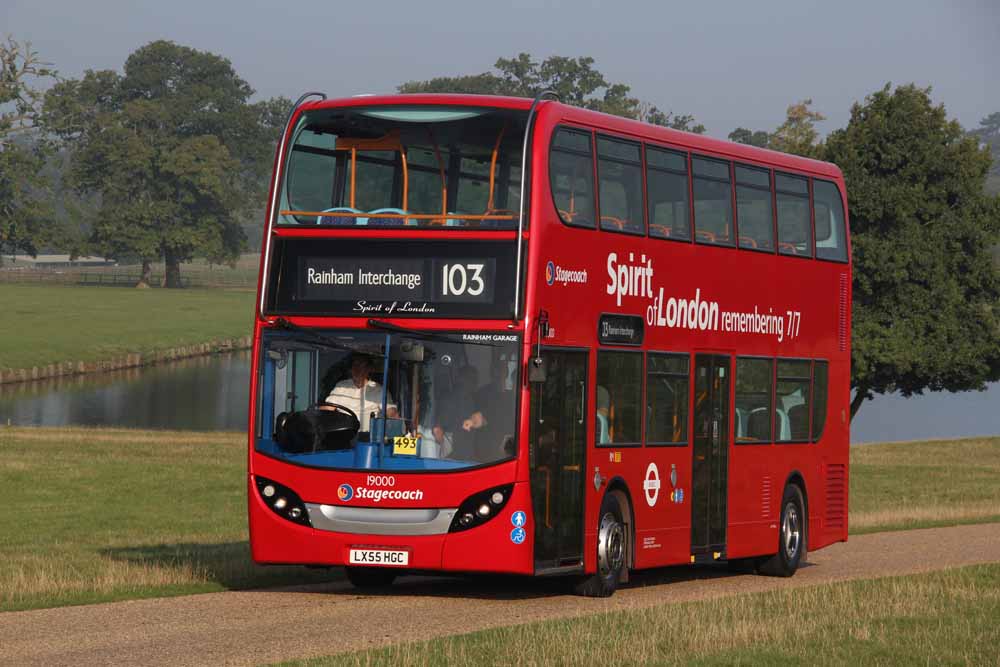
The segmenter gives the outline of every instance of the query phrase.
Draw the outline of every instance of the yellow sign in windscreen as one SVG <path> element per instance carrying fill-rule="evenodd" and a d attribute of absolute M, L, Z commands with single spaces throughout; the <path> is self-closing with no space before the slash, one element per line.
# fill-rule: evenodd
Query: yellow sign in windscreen
<path fill-rule="evenodd" d="M 413 436 L 395 436 L 393 439 L 393 455 L 410 455 L 417 456 L 420 438 Z"/>

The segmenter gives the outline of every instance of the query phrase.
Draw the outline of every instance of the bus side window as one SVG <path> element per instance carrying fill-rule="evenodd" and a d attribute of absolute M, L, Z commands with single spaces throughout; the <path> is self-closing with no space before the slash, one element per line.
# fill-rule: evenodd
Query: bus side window
<path fill-rule="evenodd" d="M 771 359 L 737 357 L 736 365 L 735 390 L 736 421 L 735 430 L 737 443 L 769 443 L 773 441 L 772 432 L 771 408 L 773 377 L 773 363 Z"/>
<path fill-rule="evenodd" d="M 809 438 L 811 365 L 809 361 L 801 360 L 785 360 L 779 359 L 777 363 L 777 379 L 775 395 L 775 441 L 784 441 L 807 442 Z"/>
<path fill-rule="evenodd" d="M 693 156 L 692 162 L 695 221 L 695 238 L 696 242 L 730 246 L 734 245 L 731 184 L 728 162 Z"/>
<path fill-rule="evenodd" d="M 594 204 L 593 157 L 590 133 L 560 128 L 553 135 L 549 162 L 550 182 L 554 203 L 560 218 L 566 224 L 591 228 L 595 228 Z"/>
<path fill-rule="evenodd" d="M 648 211 L 650 236 L 686 241 L 690 240 L 690 224 L 687 158 L 685 154 L 672 151 L 661 150 L 648 146 L 646 150 Z"/>
<path fill-rule="evenodd" d="M 631 352 L 602 350 L 598 353 L 597 370 L 597 406 L 598 422 L 602 422 L 601 415 L 607 420 L 607 440 L 602 443 L 601 432 L 596 433 L 597 444 L 639 444 L 641 440 L 642 402 L 642 368 L 643 360 L 641 352 Z"/>
<path fill-rule="evenodd" d="M 808 190 L 808 182 L 805 178 L 775 173 L 775 181 L 779 253 L 802 256 L 812 256 L 812 245 Z"/>
<path fill-rule="evenodd" d="M 598 156 L 599 200 L 601 223 L 601 229 L 639 234 L 644 234 L 645 230 L 643 210 L 641 149 L 639 144 L 599 136 L 597 140 Z"/>
<path fill-rule="evenodd" d="M 665 354 L 649 353 L 647 360 L 646 399 L 646 445 L 683 444 L 687 442 L 688 407 L 689 393 L 689 356 L 684 354 Z"/>
<path fill-rule="evenodd" d="M 739 247 L 763 250 L 774 252 L 774 236 L 771 197 L 770 174 L 768 170 L 738 164 L 735 166 L 737 203 L 737 217 L 739 229 Z"/>
<path fill-rule="evenodd" d="M 835 184 L 827 181 L 813 180 L 816 229 L 816 258 L 843 262 L 847 262 L 847 255 L 845 221 L 843 206 L 839 190 Z"/>

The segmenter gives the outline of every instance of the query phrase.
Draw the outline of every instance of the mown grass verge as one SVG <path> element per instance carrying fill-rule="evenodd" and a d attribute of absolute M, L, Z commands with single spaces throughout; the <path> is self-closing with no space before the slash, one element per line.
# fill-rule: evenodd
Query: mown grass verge
<path fill-rule="evenodd" d="M 854 447 L 851 451 L 850 474 L 850 530 L 852 534 L 1000 521 L 1000 437 L 883 444 Z"/>
<path fill-rule="evenodd" d="M 334 574 L 295 568 L 263 568 L 252 565 L 248 548 L 245 491 L 245 435 L 231 433 L 158 432 L 108 429 L 0 427 L 0 564 L 0 611 L 56 606 L 329 580 Z"/>
<path fill-rule="evenodd" d="M 90 362 L 108 359 L 131 353 L 146 354 L 172 348 L 251 335 L 253 319 L 253 293 L 249 291 L 192 289 L 180 290 L 50 285 L 16 285 L 0 284 L 0 302 L 3 306 L 3 315 L 0 319 L 0 368 L 19 369 L 63 362 Z"/>
<path fill-rule="evenodd" d="M 251 565 L 247 540 L 245 497 L 245 436 L 238 433 L 173 432 L 82 428 L 0 428 L 0 566 L 0 611 L 330 580 L 340 571 L 319 572 L 296 568 L 261 568 Z M 854 529 L 867 531 L 1000 520 L 1000 438 L 868 446 L 852 450 L 851 522 Z"/>
<path fill-rule="evenodd" d="M 342 655 L 282 664 L 311 666 L 436 665 L 609 665 L 632 664 L 681 665 L 798 665 L 995 664 L 1000 651 L 1000 563 L 911 576 L 863 580 L 723 598 L 512 626 Z"/>

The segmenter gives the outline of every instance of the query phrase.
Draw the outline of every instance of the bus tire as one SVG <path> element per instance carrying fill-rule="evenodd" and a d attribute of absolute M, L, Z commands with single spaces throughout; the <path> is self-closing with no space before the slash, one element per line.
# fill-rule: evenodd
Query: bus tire
<path fill-rule="evenodd" d="M 614 593 L 626 565 L 628 538 L 626 525 L 623 519 L 623 510 L 617 497 L 610 493 L 604 496 L 599 514 L 598 537 L 597 572 L 578 581 L 574 587 L 575 594 L 587 597 L 609 597 Z"/>
<path fill-rule="evenodd" d="M 804 510 L 804 500 L 800 488 L 794 484 L 788 484 L 783 494 L 777 553 L 765 560 L 759 568 L 760 573 L 772 576 L 791 577 L 798 568 L 805 554 L 807 533 L 807 520 Z"/>
<path fill-rule="evenodd" d="M 389 568 L 348 566 L 345 569 L 347 578 L 354 587 L 365 590 L 385 588 L 391 586 L 398 574 L 399 571 Z"/>

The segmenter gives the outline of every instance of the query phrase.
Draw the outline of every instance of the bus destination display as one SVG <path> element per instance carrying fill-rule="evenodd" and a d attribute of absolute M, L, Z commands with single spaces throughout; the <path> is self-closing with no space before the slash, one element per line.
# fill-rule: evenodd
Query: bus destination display
<path fill-rule="evenodd" d="M 448 242 L 426 241 L 363 243 L 348 240 L 313 242 L 296 239 L 279 242 L 276 249 L 281 254 L 270 290 L 272 310 L 278 313 L 325 313 L 335 315 L 432 317 L 437 316 L 506 316 L 511 307 L 513 286 L 513 244 L 490 242 Z"/>

